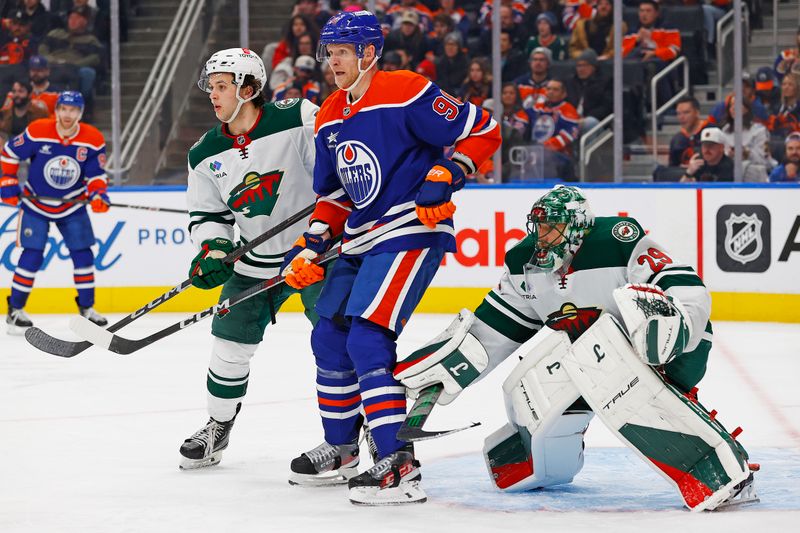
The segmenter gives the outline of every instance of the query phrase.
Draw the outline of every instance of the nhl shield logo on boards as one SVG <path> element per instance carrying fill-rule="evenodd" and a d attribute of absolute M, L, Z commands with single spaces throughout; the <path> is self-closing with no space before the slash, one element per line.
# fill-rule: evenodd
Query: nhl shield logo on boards
<path fill-rule="evenodd" d="M 760 254 L 763 248 L 763 243 L 761 237 L 761 229 L 762 223 L 757 216 L 737 215 L 731 214 L 729 218 L 725 221 L 726 228 L 725 245 L 725 250 L 732 259 L 741 263 L 746 264 L 757 258 Z"/>
<path fill-rule="evenodd" d="M 770 214 L 767 208 L 761 205 L 723 205 L 717 213 L 717 261 L 721 270 L 728 272 L 765 272 L 770 264 Z"/>
<path fill-rule="evenodd" d="M 382 178 L 381 168 L 374 152 L 362 142 L 349 140 L 338 144 L 336 148 L 336 158 L 337 172 L 341 183 L 356 206 L 362 208 L 370 204 L 375 198 L 380 190 Z"/>

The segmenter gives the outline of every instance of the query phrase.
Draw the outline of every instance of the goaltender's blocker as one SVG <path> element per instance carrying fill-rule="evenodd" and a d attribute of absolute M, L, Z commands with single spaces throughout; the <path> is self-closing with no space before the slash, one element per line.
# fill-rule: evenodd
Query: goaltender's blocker
<path fill-rule="evenodd" d="M 477 382 L 530 339 L 526 354 L 503 383 L 508 423 L 487 438 L 484 448 L 489 473 L 497 489 L 508 491 L 537 489 L 571 482 L 584 465 L 584 433 L 595 415 L 626 445 L 677 488 L 686 506 L 695 511 L 716 509 L 738 503 L 757 501 L 752 482 L 757 465 L 751 465 L 744 447 L 736 440 L 741 428 L 730 433 L 698 402 L 696 385 L 704 375 L 712 342 L 709 292 L 691 266 L 668 253 L 631 217 L 594 217 L 580 188 L 559 185 L 535 202 L 528 217 L 528 236 L 506 253 L 504 274 L 473 314 L 464 309 L 446 331 L 396 366 L 395 375 L 413 396 L 438 385 L 444 388 L 439 404 L 452 403 L 464 388 Z"/>

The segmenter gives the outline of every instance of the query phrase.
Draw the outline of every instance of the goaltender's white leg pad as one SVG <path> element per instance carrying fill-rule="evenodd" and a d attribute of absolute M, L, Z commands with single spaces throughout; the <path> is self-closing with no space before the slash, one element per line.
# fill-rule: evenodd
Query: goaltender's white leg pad
<path fill-rule="evenodd" d="M 484 447 L 484 454 L 489 472 L 498 489 L 509 491 L 522 491 L 571 482 L 583 465 L 583 435 L 592 417 L 590 412 L 563 412 L 579 397 L 579 393 L 563 367 L 562 360 L 569 353 L 570 341 L 565 332 L 544 328 L 537 334 L 538 341 L 514 369 L 505 381 L 503 387 L 508 417 L 511 422 L 487 438 Z"/>
<path fill-rule="evenodd" d="M 560 416 L 562 412 L 578 398 L 580 394 L 563 367 L 563 359 L 568 353 L 571 345 L 567 334 L 562 331 L 556 331 L 549 328 L 543 328 L 536 336 L 541 336 L 539 341 L 512 371 L 503 383 L 503 389 L 508 417 L 512 423 L 527 428 L 531 434 L 535 434 L 545 421 L 553 420 Z"/>
<path fill-rule="evenodd" d="M 695 511 L 714 508 L 731 496 L 749 475 L 749 469 L 745 459 L 728 433 L 673 387 L 669 386 L 635 354 L 623 330 L 612 315 L 606 313 L 574 343 L 570 352 L 563 360 L 565 369 L 586 401 L 610 430 L 670 483 L 678 489 L 687 507 Z"/>

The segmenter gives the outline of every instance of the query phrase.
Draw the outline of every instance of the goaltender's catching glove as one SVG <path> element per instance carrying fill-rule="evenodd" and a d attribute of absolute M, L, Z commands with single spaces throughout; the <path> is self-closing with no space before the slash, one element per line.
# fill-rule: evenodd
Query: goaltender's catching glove
<path fill-rule="evenodd" d="M 203 289 L 210 289 L 223 284 L 231 277 L 234 267 L 234 263 L 226 263 L 222 260 L 236 248 L 230 240 L 223 238 L 216 238 L 203 241 L 201 251 L 192 259 L 189 275 L 194 286 Z"/>
<path fill-rule="evenodd" d="M 613 296 L 618 306 L 632 343 L 634 350 L 647 365 L 656 366 L 668 363 L 683 352 L 691 336 L 691 324 L 686 319 L 686 310 L 678 299 L 667 295 L 658 286 L 650 284 L 628 284 L 613 291 Z"/>
<path fill-rule="evenodd" d="M 12 206 L 16 206 L 18 205 L 21 192 L 17 178 L 9 175 L 3 175 L 0 179 L 0 198 L 2 202 Z"/>
<path fill-rule="evenodd" d="M 281 273 L 288 285 L 296 289 L 302 289 L 324 279 L 325 271 L 323 267 L 311 262 L 316 257 L 326 252 L 331 246 L 331 241 L 318 234 L 306 232 L 296 241 L 293 247 L 285 256 L 281 269 Z"/>
<path fill-rule="evenodd" d="M 459 165 L 450 159 L 438 159 L 428 173 L 415 198 L 417 216 L 421 222 L 431 229 L 435 228 L 437 223 L 451 217 L 456 210 L 455 204 L 450 200 L 452 193 L 463 188 L 465 181 L 465 174 Z"/>

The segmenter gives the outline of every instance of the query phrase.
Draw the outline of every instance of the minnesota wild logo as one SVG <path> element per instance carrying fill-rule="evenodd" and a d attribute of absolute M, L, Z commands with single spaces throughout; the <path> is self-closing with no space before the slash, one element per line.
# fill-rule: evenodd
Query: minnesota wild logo
<path fill-rule="evenodd" d="M 271 215 L 279 195 L 278 190 L 284 174 L 282 170 L 275 170 L 262 174 L 251 172 L 246 174 L 242 182 L 235 186 L 231 191 L 227 204 L 232 211 L 239 212 L 250 218 L 261 215 Z"/>
<path fill-rule="evenodd" d="M 546 325 L 552 329 L 563 331 L 567 333 L 571 341 L 575 342 L 579 336 L 589 328 L 601 316 L 601 310 L 596 307 L 592 307 L 580 308 L 571 302 L 567 302 L 561 306 L 559 310 L 549 314 L 546 321 Z"/>

